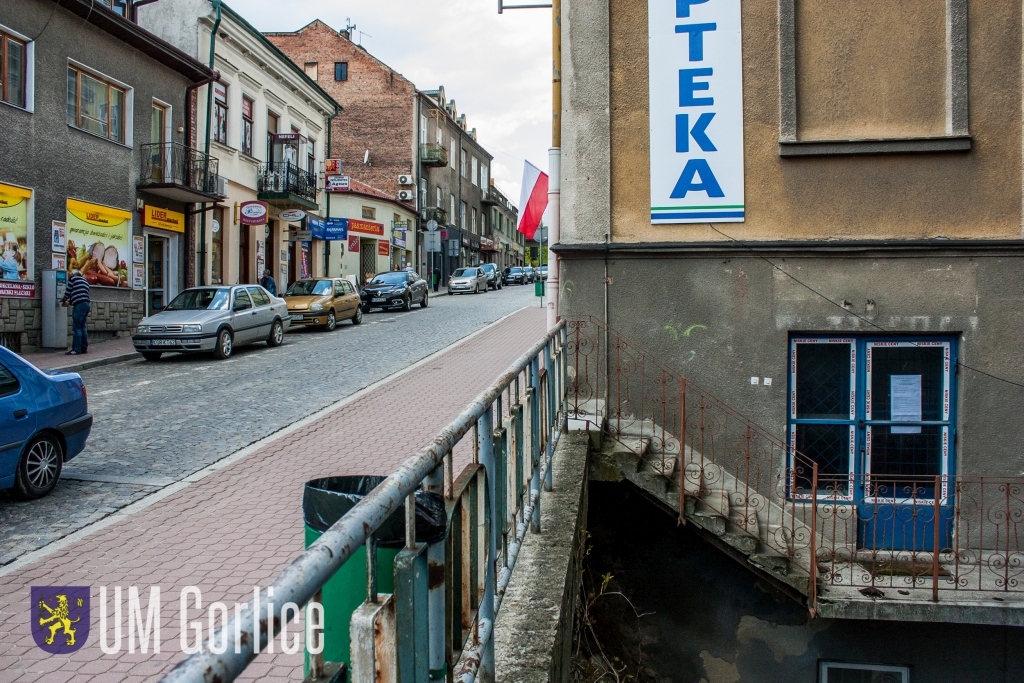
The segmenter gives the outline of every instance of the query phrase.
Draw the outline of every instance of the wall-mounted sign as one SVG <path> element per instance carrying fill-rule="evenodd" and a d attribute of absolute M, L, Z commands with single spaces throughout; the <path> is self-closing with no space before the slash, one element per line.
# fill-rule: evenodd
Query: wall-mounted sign
<path fill-rule="evenodd" d="M 62 221 L 51 221 L 51 250 L 54 252 L 66 252 L 67 246 L 66 224 Z"/>
<path fill-rule="evenodd" d="M 329 176 L 332 175 L 340 175 L 342 172 L 342 163 L 340 159 L 325 159 L 325 174 Z"/>
<path fill-rule="evenodd" d="M 280 212 L 280 219 L 286 222 L 299 222 L 306 217 L 306 213 L 299 209 L 291 209 Z"/>
<path fill-rule="evenodd" d="M 399 230 L 403 231 L 408 230 L 409 226 L 409 220 L 403 221 L 393 221 L 392 226 L 394 230 Z"/>
<path fill-rule="evenodd" d="M 0 279 L 6 286 L 0 289 L 0 296 L 28 297 L 34 295 L 34 287 L 31 283 L 30 264 L 34 257 L 29 248 L 29 220 L 28 207 L 32 197 L 32 190 L 12 186 L 0 185 Z M 27 288 L 13 285 L 18 282 L 30 284 Z"/>
<path fill-rule="evenodd" d="M 393 230 L 392 243 L 395 247 L 402 249 L 406 249 L 407 239 L 407 235 L 406 231 L 402 230 Z"/>
<path fill-rule="evenodd" d="M 313 238 L 328 241 L 343 241 L 347 239 L 348 219 L 336 218 L 322 219 L 311 216 L 307 216 L 307 225 L 311 230 Z"/>
<path fill-rule="evenodd" d="M 387 242 L 382 240 L 378 242 L 378 256 L 390 256 L 391 253 L 390 248 L 390 244 Z"/>
<path fill-rule="evenodd" d="M 262 225 L 267 223 L 268 206 L 265 202 L 259 201 L 247 201 L 241 203 L 239 211 L 240 223 L 244 225 Z"/>
<path fill-rule="evenodd" d="M 140 236 L 133 236 L 132 262 L 136 264 L 140 264 L 144 262 L 144 246 L 145 244 L 144 237 Z"/>
<path fill-rule="evenodd" d="M 495 244 L 493 240 L 487 237 L 481 236 L 480 239 L 480 245 L 482 250 L 495 251 Z"/>
<path fill-rule="evenodd" d="M 337 192 L 350 190 L 350 176 L 346 175 L 325 175 L 325 192 Z"/>
<path fill-rule="evenodd" d="M 68 270 L 79 269 L 90 285 L 95 286 L 115 287 L 129 289 L 131 285 L 126 261 L 129 257 L 132 215 L 129 211 L 68 199 L 66 205 L 66 219 L 68 243 Z"/>
<path fill-rule="evenodd" d="M 739 222 L 744 221 L 744 197 L 741 22 L 740 0 L 648 0 L 649 34 L 650 152 L 651 220 L 653 224 L 678 223 Z"/>
<path fill-rule="evenodd" d="M 363 220 L 352 219 L 348 219 L 349 223 L 348 227 L 349 233 L 353 232 L 376 237 L 384 237 L 384 225 L 380 223 L 376 223 Z"/>
<path fill-rule="evenodd" d="M 145 266 L 141 265 L 134 265 L 133 270 L 132 289 L 137 290 L 145 289 Z"/>
<path fill-rule="evenodd" d="M 185 214 L 149 205 L 144 205 L 143 224 L 148 227 L 156 228 L 178 232 L 184 232 L 185 222 Z"/>
<path fill-rule="evenodd" d="M 54 270 L 62 271 L 66 270 L 66 252 L 60 252 L 51 254 L 51 268 Z"/>
<path fill-rule="evenodd" d="M 360 250 L 360 237 L 353 235 L 348 235 L 348 251 L 351 253 L 358 253 Z"/>
<path fill-rule="evenodd" d="M 314 238 L 311 230 L 294 230 L 286 233 L 287 237 L 287 241 L 291 242 L 300 241 L 308 241 Z"/>

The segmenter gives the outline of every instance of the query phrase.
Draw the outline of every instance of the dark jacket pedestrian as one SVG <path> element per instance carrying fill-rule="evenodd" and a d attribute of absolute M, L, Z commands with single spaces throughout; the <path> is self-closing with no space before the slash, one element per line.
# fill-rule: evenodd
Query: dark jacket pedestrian
<path fill-rule="evenodd" d="M 440 279 L 441 277 L 440 273 L 440 269 L 434 267 L 432 274 L 432 286 L 435 293 L 439 290 Z"/>
<path fill-rule="evenodd" d="M 90 301 L 90 286 L 79 270 L 75 268 L 72 272 L 67 285 L 66 291 L 61 303 L 63 307 L 71 306 L 72 312 L 73 335 L 72 348 L 66 355 L 79 355 L 87 353 L 88 344 L 87 321 L 91 306 Z"/>
<path fill-rule="evenodd" d="M 269 269 L 264 271 L 262 279 L 260 281 L 260 285 L 272 295 L 277 297 L 277 288 L 276 283 Z"/>

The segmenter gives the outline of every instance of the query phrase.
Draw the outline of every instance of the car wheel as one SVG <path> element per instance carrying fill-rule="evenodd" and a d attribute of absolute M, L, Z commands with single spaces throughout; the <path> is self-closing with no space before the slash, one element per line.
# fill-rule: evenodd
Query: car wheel
<path fill-rule="evenodd" d="M 63 457 L 63 449 L 57 437 L 47 434 L 43 434 L 32 439 L 26 447 L 16 470 L 15 483 L 16 492 L 20 497 L 29 499 L 42 497 L 51 492 L 56 485 L 62 469 Z"/>
<path fill-rule="evenodd" d="M 423 298 L 420 304 L 421 309 L 422 308 L 427 308 L 428 306 L 428 293 L 424 292 Z"/>
<path fill-rule="evenodd" d="M 143 351 L 142 355 L 145 360 L 152 362 L 157 361 L 162 357 L 162 352 L 158 351 Z"/>
<path fill-rule="evenodd" d="M 361 307 L 357 307 L 354 314 L 351 319 L 352 325 L 358 325 L 362 323 L 363 312 Z"/>
<path fill-rule="evenodd" d="M 233 351 L 233 337 L 230 331 L 226 329 L 222 329 L 218 334 L 214 350 L 214 357 L 218 359 L 226 359 L 230 357 Z"/>
<path fill-rule="evenodd" d="M 282 322 L 279 320 L 275 320 L 271 328 L 270 334 L 267 340 L 268 346 L 273 347 L 277 347 L 283 344 L 284 334 L 284 330 Z"/>
<path fill-rule="evenodd" d="M 336 317 L 335 312 L 332 310 L 328 312 L 327 321 L 324 327 L 329 331 L 333 331 L 336 327 Z"/>
<path fill-rule="evenodd" d="M 450 290 L 449 289 L 448 294 L 449 296 L 453 296 L 454 294 L 455 293 Z"/>

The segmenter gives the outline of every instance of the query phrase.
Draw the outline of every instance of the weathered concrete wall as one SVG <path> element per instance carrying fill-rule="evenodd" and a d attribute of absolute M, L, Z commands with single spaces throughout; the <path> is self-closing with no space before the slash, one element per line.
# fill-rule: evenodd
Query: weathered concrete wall
<path fill-rule="evenodd" d="M 589 527 L 592 545 L 586 568 L 588 576 L 614 575 L 608 591 L 621 591 L 633 606 L 618 596 L 600 597 L 591 611 L 597 633 L 609 656 L 641 661 L 647 683 L 773 683 L 781 681 L 816 681 L 821 660 L 911 667 L 912 683 L 946 683 L 950 681 L 981 681 L 1001 683 L 1024 680 L 1024 628 L 848 620 L 810 619 L 806 609 L 776 592 L 653 505 L 629 485 L 594 482 L 590 486 Z M 629 647 L 628 653 L 613 649 L 618 643 Z"/>
<path fill-rule="evenodd" d="M 879 329 L 848 314 L 755 256 L 680 254 L 613 254 L 608 263 L 610 325 L 658 359 L 784 439 L 786 425 L 788 341 L 791 332 L 880 334 Z M 958 337 L 960 362 L 1023 383 L 1024 371 L 1018 338 L 1024 322 L 1019 292 L 1024 291 L 1024 269 L 1021 255 L 940 255 L 900 258 L 892 253 L 811 256 L 780 252 L 765 257 L 834 301 L 850 301 L 856 314 L 867 317 L 866 301 L 876 302 L 871 323 L 902 333 L 945 333 Z M 1024 469 L 1024 458 L 1018 445 L 1024 442 L 1024 425 L 1014 418 L 1020 388 L 962 369 L 957 378 L 959 395 L 957 455 L 961 474 L 1019 475 Z M 562 315 L 603 317 L 603 259 L 564 259 Z M 751 376 L 774 378 L 772 386 L 750 385 Z"/>
<path fill-rule="evenodd" d="M 573 618 L 579 586 L 580 552 L 585 531 L 588 505 L 587 490 L 587 447 L 585 434 L 563 434 L 553 458 L 553 491 L 541 494 L 541 534 L 527 534 L 496 622 L 496 680 L 520 683 L 568 683 L 572 650 Z"/>

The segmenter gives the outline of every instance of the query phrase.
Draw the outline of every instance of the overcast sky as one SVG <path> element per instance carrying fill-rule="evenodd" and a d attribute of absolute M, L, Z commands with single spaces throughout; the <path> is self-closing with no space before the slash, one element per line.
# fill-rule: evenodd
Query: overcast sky
<path fill-rule="evenodd" d="M 496 0 L 307 0 L 285 3 L 275 0 L 229 0 L 230 5 L 261 31 L 288 31 L 297 29 L 318 18 L 337 30 L 345 27 L 347 18 L 358 27 L 353 37 L 371 53 L 425 91 L 444 85 L 447 98 L 454 99 L 459 113 L 466 115 L 469 128 L 477 128 L 478 140 L 494 157 L 491 177 L 515 204 L 519 203 L 524 158 L 546 172 L 551 122 L 551 15 L 548 9 L 514 10 L 498 15 Z"/>

